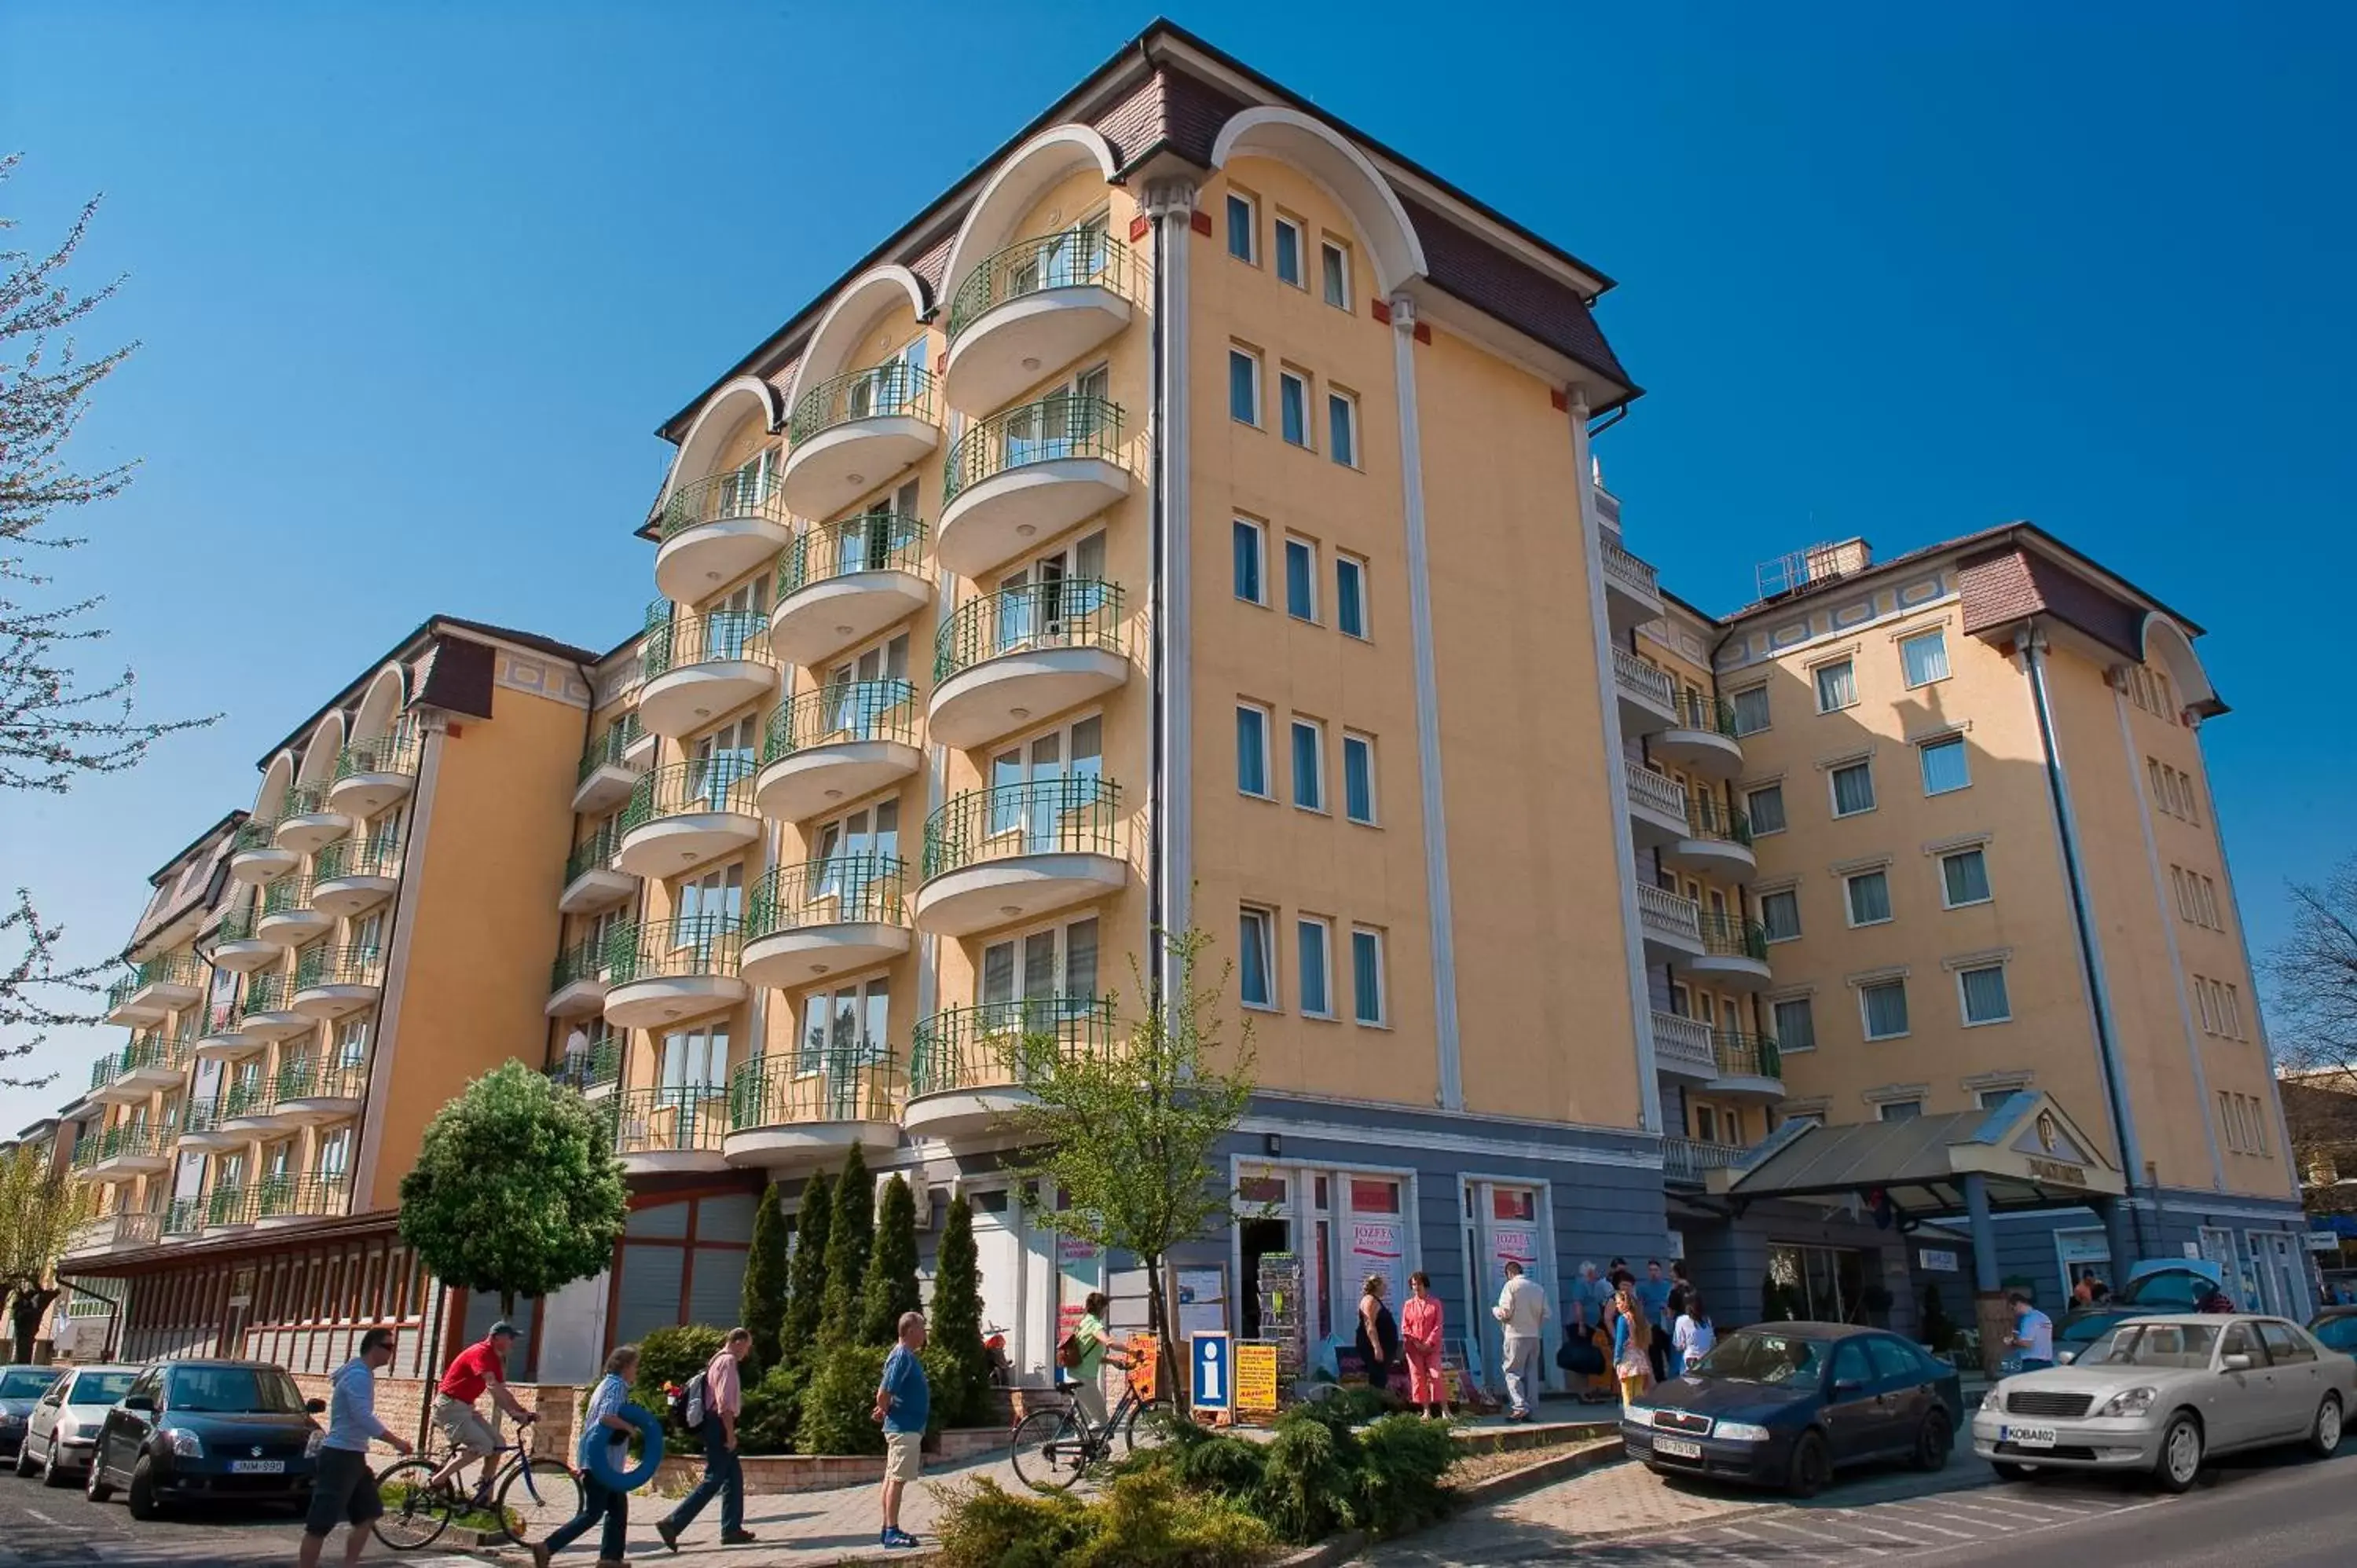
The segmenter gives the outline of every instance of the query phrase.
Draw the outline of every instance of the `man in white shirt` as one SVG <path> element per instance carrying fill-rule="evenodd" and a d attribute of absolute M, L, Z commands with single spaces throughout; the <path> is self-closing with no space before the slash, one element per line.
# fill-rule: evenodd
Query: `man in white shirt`
<path fill-rule="evenodd" d="M 1543 1287 L 1526 1277 L 1519 1262 L 1508 1261 L 1504 1265 L 1505 1283 L 1492 1315 L 1503 1326 L 1503 1358 L 1510 1421 L 1529 1421 L 1543 1372 L 1544 1326 L 1551 1313 Z"/>

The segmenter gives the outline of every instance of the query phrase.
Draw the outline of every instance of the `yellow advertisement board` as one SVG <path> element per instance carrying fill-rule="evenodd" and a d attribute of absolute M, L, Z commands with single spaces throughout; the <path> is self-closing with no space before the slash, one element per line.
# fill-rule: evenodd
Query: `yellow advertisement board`
<path fill-rule="evenodd" d="M 1232 1351 L 1235 1385 L 1235 1407 L 1239 1412 L 1274 1413 L 1278 1408 L 1277 1346 L 1274 1342 L 1248 1341 L 1236 1344 Z"/>

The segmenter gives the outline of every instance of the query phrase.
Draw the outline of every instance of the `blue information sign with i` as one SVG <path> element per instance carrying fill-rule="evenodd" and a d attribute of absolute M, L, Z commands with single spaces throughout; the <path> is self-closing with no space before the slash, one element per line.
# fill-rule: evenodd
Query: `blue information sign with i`
<path fill-rule="evenodd" d="M 1191 1336 L 1192 1405 L 1197 1410 L 1222 1412 L 1232 1409 L 1233 1380 L 1230 1338 L 1225 1331 L 1200 1331 Z"/>

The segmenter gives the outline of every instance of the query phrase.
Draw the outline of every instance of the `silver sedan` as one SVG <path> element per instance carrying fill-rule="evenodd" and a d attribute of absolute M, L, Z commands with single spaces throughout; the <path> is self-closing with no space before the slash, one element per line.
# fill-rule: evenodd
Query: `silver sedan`
<path fill-rule="evenodd" d="M 2169 1491 L 2183 1491 L 2192 1484 L 2209 1455 L 2299 1443 L 2326 1456 L 2339 1445 L 2346 1415 L 2357 1405 L 2357 1359 L 2324 1346 L 2301 1327 L 2284 1319 L 2251 1315 L 2179 1315 L 2126 1320 L 2097 1340 L 2072 1365 L 2006 1378 L 1990 1390 L 1973 1420 L 1973 1448 L 2007 1479 L 2061 1469 L 2148 1471 Z"/>

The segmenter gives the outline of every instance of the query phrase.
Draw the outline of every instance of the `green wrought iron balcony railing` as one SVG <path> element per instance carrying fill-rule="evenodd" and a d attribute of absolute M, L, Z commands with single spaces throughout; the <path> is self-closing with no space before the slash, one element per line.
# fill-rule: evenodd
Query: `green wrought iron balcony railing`
<path fill-rule="evenodd" d="M 184 1102 L 180 1110 L 178 1126 L 178 1136 L 202 1136 L 219 1132 L 221 1116 L 221 1098 L 217 1095 L 210 1098 L 190 1100 Z"/>
<path fill-rule="evenodd" d="M 759 767 L 754 757 L 736 753 L 677 764 L 651 771 L 639 779 L 619 818 L 619 831 L 624 833 L 646 823 L 673 817 L 706 812 L 755 813 L 755 782 Z"/>
<path fill-rule="evenodd" d="M 339 779 L 367 774 L 414 775 L 418 769 L 422 749 L 423 731 L 414 714 L 402 716 L 385 735 L 350 743 L 338 754 L 334 777 Z"/>
<path fill-rule="evenodd" d="M 903 897 L 908 867 L 897 855 L 840 855 L 776 866 L 764 875 L 751 888 L 744 928 L 744 940 L 750 941 L 788 930 L 838 924 L 878 924 L 905 927 L 909 923 Z"/>
<path fill-rule="evenodd" d="M 296 992 L 321 986 L 375 985 L 382 984 L 382 965 L 381 950 L 373 946 L 350 945 L 328 945 L 303 950 L 298 958 L 295 985 Z"/>
<path fill-rule="evenodd" d="M 1117 1026 L 1111 999 L 1089 996 L 1049 996 L 982 1004 L 945 1010 L 920 1023 L 914 1034 L 909 1090 L 912 1096 L 1021 1084 L 1027 1078 L 1026 1064 L 1038 1049 L 1051 1048 L 1061 1058 L 1102 1057 L 1115 1046 Z"/>
<path fill-rule="evenodd" d="M 86 1133 L 74 1140 L 70 1157 L 70 1167 L 76 1170 L 85 1170 L 96 1161 L 102 1138 L 99 1133 Z"/>
<path fill-rule="evenodd" d="M 221 1117 L 225 1120 L 261 1118 L 274 1114 L 276 1103 L 275 1078 L 256 1071 L 253 1076 L 238 1078 L 220 1095 Z"/>
<path fill-rule="evenodd" d="M 113 1058 L 115 1079 L 120 1079 L 134 1073 L 153 1070 L 184 1070 L 188 1065 L 194 1036 L 187 1032 L 169 1034 L 159 1028 L 136 1030 L 126 1047 Z"/>
<path fill-rule="evenodd" d="M 677 669 L 726 660 L 745 660 L 766 664 L 775 663 L 767 638 L 768 616 L 764 612 L 730 610 L 673 616 L 650 624 L 642 646 L 642 669 L 646 678 L 652 679 Z"/>
<path fill-rule="evenodd" d="M 120 1006 L 139 991 L 153 985 L 170 985 L 181 988 L 201 990 L 207 983 L 206 966 L 191 954 L 179 953 L 158 956 L 137 964 L 110 985 L 107 994 L 110 1011 Z"/>
<path fill-rule="evenodd" d="M 780 558 L 775 585 L 775 599 L 782 601 L 810 585 L 862 572 L 891 570 L 921 575 L 929 533 L 923 521 L 914 515 L 877 510 L 833 523 L 814 525 L 797 535 Z"/>
<path fill-rule="evenodd" d="M 576 848 L 568 858 L 565 878 L 568 885 L 591 871 L 609 869 L 620 838 L 620 829 L 612 823 L 599 828 Z"/>
<path fill-rule="evenodd" d="M 1129 248 L 1102 229 L 1083 226 L 1019 242 L 983 260 L 957 282 L 950 304 L 946 331 L 952 344 L 975 321 L 1000 304 L 1050 289 L 1098 285 L 1131 299 L 1146 269 Z"/>
<path fill-rule="evenodd" d="M 841 683 L 805 693 L 779 704 L 769 720 L 761 758 L 763 767 L 813 746 L 875 740 L 915 744 L 917 706 L 915 687 L 907 680 L 874 680 Z"/>
<path fill-rule="evenodd" d="M 988 861 L 1034 854 L 1085 853 L 1120 855 L 1119 784 L 1094 774 L 1080 774 L 973 790 L 951 798 L 926 822 L 922 871 L 927 879 Z"/>
<path fill-rule="evenodd" d="M 278 816 L 281 822 L 289 817 L 329 813 L 331 809 L 328 802 L 328 781 L 293 785 L 282 796 Z"/>
<path fill-rule="evenodd" d="M 1699 915 L 1699 926 L 1705 952 L 1712 956 L 1749 958 L 1764 964 L 1768 961 L 1767 944 L 1761 924 L 1723 912 L 1702 911 Z"/>
<path fill-rule="evenodd" d="M 240 824 L 231 836 L 232 853 L 247 852 L 270 849 L 274 846 L 274 822 L 255 818 Z"/>
<path fill-rule="evenodd" d="M 561 951 L 552 965 L 550 993 L 554 994 L 578 982 L 602 980 L 605 972 L 607 942 L 596 938 L 586 939 Z"/>
<path fill-rule="evenodd" d="M 339 840 L 317 852 L 313 860 L 313 884 L 349 876 L 397 877 L 400 874 L 404 844 L 396 833 L 382 832 L 372 837 Z"/>
<path fill-rule="evenodd" d="M 271 1083 L 274 1103 L 293 1101 L 357 1100 L 364 1097 L 368 1073 L 366 1061 L 296 1057 L 285 1063 Z"/>
<path fill-rule="evenodd" d="M 208 1200 L 201 1196 L 173 1198 L 164 1216 L 162 1230 L 165 1236 L 189 1236 L 201 1230 L 207 1221 Z"/>
<path fill-rule="evenodd" d="M 672 1088 L 631 1090 L 616 1094 L 608 1102 L 615 1131 L 615 1151 L 618 1155 L 682 1152 L 719 1152 L 728 1130 L 728 1104 L 726 1095 L 715 1086 L 696 1085 Z"/>
<path fill-rule="evenodd" d="M 93 1060 L 89 1077 L 88 1088 L 93 1093 L 112 1085 L 119 1075 L 118 1067 L 120 1053 L 110 1052 L 102 1054 Z"/>
<path fill-rule="evenodd" d="M 631 712 L 622 715 L 593 740 L 584 753 L 576 771 L 576 784 L 585 781 L 601 767 L 625 765 L 625 753 L 644 736 L 645 732 L 636 713 Z"/>
<path fill-rule="evenodd" d="M 968 488 L 999 475 L 1031 464 L 1074 458 L 1094 457 L 1119 462 L 1126 414 L 1119 404 L 1103 397 L 1061 394 L 1007 409 L 971 425 L 949 452 L 944 478 L 944 506 Z"/>
<path fill-rule="evenodd" d="M 617 986 L 649 978 L 737 974 L 742 939 L 740 922 L 734 918 L 708 915 L 666 920 L 628 923 L 618 926 L 608 939 L 605 958 L 608 983 Z"/>
<path fill-rule="evenodd" d="M 740 1066 L 731 1076 L 727 1103 L 730 1126 L 736 1132 L 816 1123 L 896 1121 L 902 1100 L 903 1079 L 890 1052 L 880 1043 L 793 1052 L 762 1058 Z"/>
<path fill-rule="evenodd" d="M 890 416 L 911 417 L 938 424 L 935 378 L 926 369 L 898 359 L 886 363 L 840 374 L 806 391 L 797 402 L 789 420 L 788 441 L 796 446 L 830 429 L 863 419 Z"/>
<path fill-rule="evenodd" d="M 168 1152 L 167 1129 L 155 1124 L 138 1122 L 119 1124 L 106 1129 L 101 1133 L 96 1163 L 116 1158 L 161 1158 Z"/>
<path fill-rule="evenodd" d="M 774 482 L 759 462 L 676 489 L 663 505 L 655 522 L 660 541 L 667 541 L 682 532 L 705 524 L 751 517 L 788 527 L 791 521 Z"/>
<path fill-rule="evenodd" d="M 1772 1036 L 1735 1030 L 1715 1031 L 1713 1040 L 1719 1075 L 1729 1078 L 1747 1077 L 1781 1080 L 1781 1060 L 1777 1042 Z"/>
<path fill-rule="evenodd" d="M 621 1041 L 609 1036 L 596 1039 L 587 1052 L 565 1056 L 545 1069 L 550 1079 L 585 1093 L 618 1083 L 623 1057 Z"/>
<path fill-rule="evenodd" d="M 1749 847 L 1752 843 L 1752 832 L 1748 814 L 1739 808 L 1731 808 L 1710 797 L 1689 795 L 1686 804 L 1688 836 L 1695 839 L 1731 842 Z"/>
<path fill-rule="evenodd" d="M 349 1197 L 349 1177 L 345 1172 L 309 1175 L 276 1174 L 264 1176 L 253 1187 L 253 1214 L 258 1219 L 301 1217 L 309 1218 L 340 1217 L 346 1213 Z"/>
<path fill-rule="evenodd" d="M 205 1204 L 205 1224 L 210 1228 L 251 1224 L 253 1215 L 253 1194 L 242 1186 L 217 1187 L 202 1200 Z"/>
<path fill-rule="evenodd" d="M 311 908 L 317 878 L 312 874 L 283 877 L 265 886 L 260 905 L 261 914 L 264 917 L 298 912 Z"/>
<path fill-rule="evenodd" d="M 974 665 L 1001 655 L 1045 648 L 1096 648 L 1117 654 L 1124 653 L 1123 591 L 1118 585 L 1085 578 L 1069 578 L 987 593 L 962 604 L 937 629 L 934 679 L 937 685 Z"/>
<path fill-rule="evenodd" d="M 282 972 L 252 974 L 247 980 L 242 1005 L 243 1012 L 246 1015 L 288 1012 L 292 988 L 290 978 Z"/>
<path fill-rule="evenodd" d="M 1675 693 L 1672 704 L 1675 716 L 1674 727 L 1716 734 L 1733 739 L 1738 737 L 1731 701 L 1705 694 L 1691 688 L 1680 687 Z"/>

